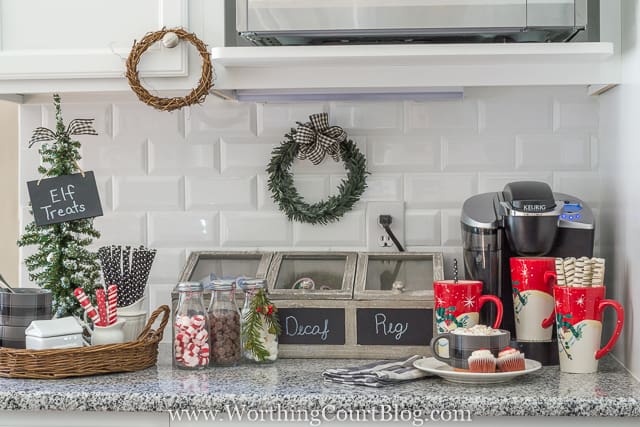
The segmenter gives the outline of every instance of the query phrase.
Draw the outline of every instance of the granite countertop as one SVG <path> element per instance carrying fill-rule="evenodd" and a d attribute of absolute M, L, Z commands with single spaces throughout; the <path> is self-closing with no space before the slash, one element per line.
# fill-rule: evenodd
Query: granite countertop
<path fill-rule="evenodd" d="M 356 387 L 323 382 L 321 372 L 327 368 L 359 365 L 367 362 L 351 360 L 282 359 L 268 366 L 242 366 L 227 368 L 214 368 L 197 372 L 174 370 L 170 367 L 169 347 L 164 347 L 157 367 L 138 372 L 59 380 L 26 380 L 0 379 L 0 410 L 119 411 L 161 412 L 178 409 L 225 410 L 225 405 L 236 404 L 256 409 L 301 410 L 320 409 L 329 405 L 338 410 L 366 410 L 383 405 L 395 405 L 404 410 L 469 410 L 472 416 L 523 415 L 640 416 L 640 384 L 614 359 L 607 355 L 601 362 L 598 374 L 561 374 L 558 367 L 547 367 L 508 383 L 485 386 L 454 384 L 435 377 L 401 385 L 383 388 Z"/>

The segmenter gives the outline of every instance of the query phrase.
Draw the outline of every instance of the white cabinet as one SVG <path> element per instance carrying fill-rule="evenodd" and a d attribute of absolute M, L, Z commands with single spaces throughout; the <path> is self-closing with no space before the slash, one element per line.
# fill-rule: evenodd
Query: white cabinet
<path fill-rule="evenodd" d="M 128 91 L 129 87 L 125 78 L 125 62 L 135 39 L 139 40 L 147 33 L 164 28 L 181 27 L 195 34 L 211 47 L 224 43 L 224 0 L 0 0 L 0 94 L 26 94 L 30 93 Z M 138 68 L 143 84 L 151 90 L 187 90 L 196 85 L 200 74 L 200 56 L 190 43 L 182 42 L 171 50 L 157 43 L 149 48 L 142 57 Z"/>
<path fill-rule="evenodd" d="M 0 0 L 0 80 L 21 79 L 109 78 L 123 76 L 124 62 L 134 39 L 140 39 L 146 32 L 164 27 L 187 26 L 187 0 L 101 0 L 97 1 L 75 0 Z M 173 49 L 158 48 L 144 56 L 140 66 L 141 73 L 148 76 L 182 76 L 187 74 L 186 46 L 182 44 Z"/>

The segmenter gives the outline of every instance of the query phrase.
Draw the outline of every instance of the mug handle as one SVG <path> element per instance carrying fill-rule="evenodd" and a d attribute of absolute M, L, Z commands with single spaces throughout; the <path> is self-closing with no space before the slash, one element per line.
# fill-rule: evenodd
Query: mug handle
<path fill-rule="evenodd" d="M 433 357 L 440 361 L 447 363 L 451 360 L 451 357 L 445 358 L 439 355 L 437 349 L 436 349 L 438 341 L 445 339 L 449 342 L 449 348 L 451 348 L 451 344 L 450 335 L 449 333 L 444 333 L 432 338 L 430 345 L 431 347 Z"/>
<path fill-rule="evenodd" d="M 541 324 L 542 329 L 546 329 L 553 325 L 555 317 L 555 305 L 554 303 L 554 308 L 548 318 L 544 319 Z M 557 276 L 556 272 L 552 271 L 546 271 L 543 276 L 544 280 L 545 283 L 551 280 L 554 284 L 557 280 Z"/>
<path fill-rule="evenodd" d="M 497 296 L 491 295 L 481 295 L 479 299 L 479 308 L 480 310 L 485 303 L 491 301 L 496 305 L 497 309 L 497 314 L 496 319 L 493 326 L 494 329 L 498 329 L 501 325 L 503 314 L 503 305 L 501 300 Z"/>
<path fill-rule="evenodd" d="M 90 335 L 88 336 L 93 336 L 93 331 L 89 324 L 87 313 L 88 312 L 84 311 L 83 314 L 84 323 L 81 325 L 85 331 Z"/>
<path fill-rule="evenodd" d="M 617 318 L 616 322 L 616 326 L 611 338 L 604 347 L 597 351 L 595 355 L 595 359 L 598 360 L 610 352 L 613 347 L 617 341 L 621 333 L 622 328 L 624 323 L 624 310 L 622 306 L 616 301 L 608 299 L 602 299 L 598 305 L 598 311 L 601 316 L 606 306 L 611 306 L 616 312 Z"/>

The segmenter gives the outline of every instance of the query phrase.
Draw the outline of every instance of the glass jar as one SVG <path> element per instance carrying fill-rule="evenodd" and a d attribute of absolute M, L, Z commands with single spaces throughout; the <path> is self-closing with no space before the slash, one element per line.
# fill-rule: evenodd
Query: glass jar
<path fill-rule="evenodd" d="M 235 280 L 221 279 L 212 280 L 213 295 L 209 309 L 209 318 L 211 342 L 211 358 L 210 362 L 212 366 L 231 366 L 237 364 L 241 358 L 240 325 L 240 315 L 235 300 Z"/>
<path fill-rule="evenodd" d="M 274 331 L 270 331 L 270 327 L 266 321 L 264 315 L 260 314 L 258 317 L 260 321 L 260 325 L 258 339 L 263 348 L 267 351 L 268 355 L 263 358 L 256 355 L 254 351 L 247 349 L 246 344 L 247 337 L 245 332 L 246 326 L 249 320 L 249 315 L 252 310 L 251 308 L 257 293 L 266 288 L 266 281 L 263 279 L 239 279 L 238 284 L 245 293 L 245 298 L 243 307 L 241 313 L 241 322 L 243 358 L 248 361 L 256 363 L 269 363 L 275 361 L 278 356 L 278 336 Z"/>
<path fill-rule="evenodd" d="M 210 341 L 209 324 L 203 298 L 203 285 L 197 282 L 183 282 L 178 285 L 179 298 L 174 321 L 173 365 L 178 368 L 191 370 L 202 369 L 209 365 Z"/>

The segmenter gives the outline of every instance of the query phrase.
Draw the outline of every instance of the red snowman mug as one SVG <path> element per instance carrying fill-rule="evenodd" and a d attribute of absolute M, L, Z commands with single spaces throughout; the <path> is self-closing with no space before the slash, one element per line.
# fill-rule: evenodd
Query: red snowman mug
<path fill-rule="evenodd" d="M 444 333 L 460 327 L 470 327 L 479 323 L 479 313 L 482 306 L 487 302 L 492 302 L 496 305 L 497 311 L 497 315 L 493 328 L 498 329 L 502 321 L 503 311 L 503 306 L 501 301 L 497 296 L 491 295 L 482 295 L 483 284 L 481 281 L 463 280 L 459 280 L 456 282 L 452 280 L 442 280 L 433 282 L 435 303 L 436 321 L 438 333 Z"/>
<path fill-rule="evenodd" d="M 516 336 L 519 341 L 548 341 L 552 339 L 552 333 L 553 317 L 550 321 L 546 320 L 554 311 L 553 287 L 554 281 L 550 274 L 555 274 L 555 258 L 549 257 L 512 257 L 510 261 L 510 267 L 514 309 Z"/>
<path fill-rule="evenodd" d="M 610 352 L 620 336 L 624 321 L 624 309 L 618 302 L 605 298 L 605 287 L 571 287 L 554 285 L 555 318 L 558 340 L 560 366 L 561 372 L 576 373 L 593 373 L 597 371 L 599 359 Z M 616 312 L 617 317 L 615 329 L 612 336 L 604 347 L 600 348 L 602 329 L 602 316 L 604 309 L 610 305 Z"/>

